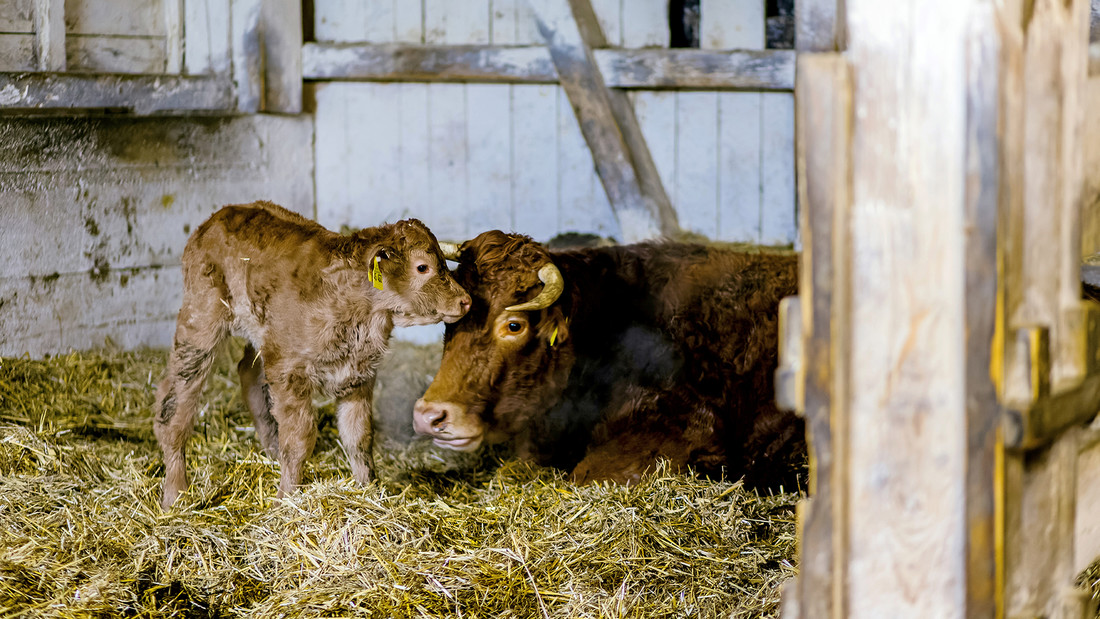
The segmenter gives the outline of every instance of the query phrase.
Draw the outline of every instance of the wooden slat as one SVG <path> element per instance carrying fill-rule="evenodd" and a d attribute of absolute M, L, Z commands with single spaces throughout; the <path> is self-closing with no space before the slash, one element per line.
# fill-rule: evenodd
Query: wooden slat
<path fill-rule="evenodd" d="M 810 500 L 801 508 L 799 517 L 801 558 L 798 584 L 790 594 L 796 597 L 799 616 L 804 619 L 836 617 L 842 593 L 844 518 L 839 511 L 846 501 L 842 462 L 844 445 L 843 416 L 832 412 L 844 404 L 842 381 L 847 360 L 841 353 L 843 338 L 834 338 L 834 328 L 843 326 L 845 291 L 838 276 L 847 270 L 843 257 L 847 213 L 850 206 L 851 123 L 852 119 L 850 69 L 842 56 L 835 54 L 808 54 L 800 57 L 796 103 L 799 183 L 801 238 L 800 291 L 804 359 L 803 412 L 806 418 L 810 457 Z"/>
<path fill-rule="evenodd" d="M 395 12 L 400 2 L 392 0 L 370 0 L 365 3 L 362 29 L 364 41 L 380 43 L 391 42 L 395 41 Z"/>
<path fill-rule="evenodd" d="M 367 9 L 369 5 L 384 3 L 392 5 L 409 4 L 415 4 L 419 6 L 420 2 L 406 2 L 402 3 L 391 0 L 314 0 L 314 36 L 317 41 L 334 42 L 349 42 L 366 40 L 365 26 Z"/>
<path fill-rule="evenodd" d="M 164 0 L 165 44 L 165 61 L 164 72 L 170 74 L 178 74 L 182 72 L 183 68 L 184 42 L 184 13 L 183 0 Z"/>
<path fill-rule="evenodd" d="M 66 39 L 66 63 L 68 71 L 78 72 L 155 74 L 164 72 L 166 62 L 164 37 L 136 37 L 69 35 Z"/>
<path fill-rule="evenodd" d="M 332 79 L 398 81 L 441 81 L 535 83 L 556 83 L 558 79 L 546 46 L 421 45 L 409 44 L 380 45 L 307 43 L 302 49 L 304 78 L 318 80 Z M 730 51 L 641 49 L 637 50 L 595 49 L 593 55 L 607 85 L 614 88 L 660 89 L 666 88 L 697 89 L 792 90 L 794 76 L 794 53 L 788 50 Z"/>
<path fill-rule="evenodd" d="M 394 1 L 394 15 L 395 25 L 394 40 L 398 42 L 415 43 L 425 43 L 424 31 L 423 8 L 422 2 Z"/>
<path fill-rule="evenodd" d="M 35 52 L 37 60 L 37 69 L 41 71 L 64 71 L 66 67 L 66 47 L 65 4 L 64 0 L 36 0 L 35 7 Z"/>
<path fill-rule="evenodd" d="M 452 0 L 424 0 L 425 43 L 442 44 L 489 43 L 489 0 L 465 0 L 459 3 Z"/>
<path fill-rule="evenodd" d="M 231 4 L 231 42 L 233 77 L 237 89 L 238 101 L 238 110 L 244 113 L 253 113 L 261 110 L 263 91 L 262 74 L 263 68 L 261 42 L 261 0 L 233 0 Z"/>
<path fill-rule="evenodd" d="M 264 111 L 291 114 L 302 112 L 302 65 L 301 61 L 302 35 L 302 13 L 300 0 L 263 0 L 261 11 L 262 33 L 261 46 L 263 57 L 263 98 L 262 107 Z"/>
<path fill-rule="evenodd" d="M 0 71 L 29 71 L 38 70 L 35 48 L 37 38 L 32 34 L 0 34 Z"/>
<path fill-rule="evenodd" d="M 765 0 L 701 0 L 700 11 L 700 47 L 706 49 L 763 49 L 765 45 Z"/>
<path fill-rule="evenodd" d="M 708 238 L 716 238 L 718 231 L 718 201 L 719 169 L 717 165 L 719 154 L 719 132 L 715 131 L 718 115 L 718 93 L 710 92 L 675 93 L 677 100 L 675 120 L 677 131 L 675 181 L 670 187 L 670 197 L 676 206 L 681 227 L 685 230 L 703 235 Z"/>
<path fill-rule="evenodd" d="M 623 24 L 624 20 L 624 3 L 630 0 L 590 0 L 592 8 L 596 16 L 607 46 L 612 48 L 624 46 Z"/>
<path fill-rule="evenodd" d="M 620 237 L 618 226 L 595 169 L 591 153 L 588 149 L 564 91 L 558 87 L 557 91 L 558 175 L 559 179 L 560 231 L 588 231 L 605 236 Z"/>
<path fill-rule="evenodd" d="M 719 203 L 718 236 L 720 240 L 759 243 L 761 236 L 761 129 L 760 124 L 762 99 L 760 93 L 720 93 L 719 98 L 719 114 L 718 123 L 720 151 L 719 155 L 718 196 Z"/>
<path fill-rule="evenodd" d="M 466 216 L 468 212 L 468 157 L 467 146 L 468 134 L 466 120 L 467 114 L 464 94 L 465 84 L 428 84 L 428 129 L 429 135 L 427 204 L 429 213 L 425 217 L 425 223 L 441 238 L 462 239 L 467 237 Z"/>
<path fill-rule="evenodd" d="M 627 0 L 622 11 L 622 47 L 629 48 L 660 47 L 669 47 L 668 0 Z"/>
<path fill-rule="evenodd" d="M 467 229 L 470 235 L 496 228 L 509 228 L 514 225 L 511 218 L 513 202 L 512 195 L 512 137 L 513 117 L 511 87 L 506 85 L 472 84 L 466 86 L 466 121 L 468 129 L 468 208 Z M 526 125 L 537 119 L 521 117 L 518 123 Z M 544 150 L 548 144 L 539 144 Z M 529 208 L 525 204 L 519 208 Z"/>
<path fill-rule="evenodd" d="M 846 27 L 845 0 L 798 0 L 795 4 L 795 47 L 800 52 L 820 52 L 843 51 L 846 46 Z"/>
<path fill-rule="evenodd" d="M 1075 527 L 1078 445 L 1081 429 L 1073 429 L 1048 449 L 1027 455 L 1008 455 L 1006 464 L 1010 469 L 1006 476 L 1006 507 L 1005 544 L 1006 552 L 1005 617 L 1043 617 L 1077 619 L 1084 616 L 1081 600 L 1069 596 L 1076 574 L 1072 569 L 1075 551 L 1073 537 Z"/>
<path fill-rule="evenodd" d="M 229 111 L 234 107 L 233 86 L 228 80 L 200 77 L 103 75 L 0 73 L 0 109 L 125 109 L 137 114 L 149 114 L 174 110 Z"/>
<path fill-rule="evenodd" d="M 721 52 L 706 50 L 684 49 L 666 50 L 647 49 L 643 50 L 595 50 L 594 55 L 608 85 L 617 88 L 684 88 L 762 90 L 791 90 L 794 78 L 794 53 L 789 50 L 744 50 Z"/>
<path fill-rule="evenodd" d="M 998 605 L 998 503 L 1003 479 L 996 470 L 1001 409 L 990 373 L 992 358 L 991 344 L 995 336 L 997 292 L 997 216 L 1000 200 L 1000 79 L 999 45 L 993 29 L 994 17 L 991 9 L 987 6 L 973 13 L 966 44 L 965 195 L 964 225 L 967 231 L 965 254 L 965 322 L 966 352 L 965 383 L 967 464 L 965 484 L 966 518 L 966 617 L 976 619 L 996 616 Z"/>
<path fill-rule="evenodd" d="M 230 15 L 228 3 L 211 0 L 189 0 L 184 3 L 184 73 L 191 75 L 200 75 L 209 74 L 228 75 L 231 68 L 230 41 L 229 31 Z"/>
<path fill-rule="evenodd" d="M 544 241 L 559 229 L 558 204 L 559 174 L 557 168 L 556 146 L 557 128 L 557 87 L 545 85 L 517 85 L 512 87 L 512 116 L 514 121 L 512 175 L 513 190 L 516 200 L 513 209 L 513 219 L 516 230 Z"/>
<path fill-rule="evenodd" d="M 401 188 L 401 203 L 405 212 L 412 215 L 425 211 L 430 202 L 431 171 L 427 164 L 433 144 L 428 122 L 429 112 L 429 85 L 423 84 L 398 84 L 400 105 L 399 116 L 395 121 L 399 127 L 401 135 L 401 172 L 400 176 Z"/>
<path fill-rule="evenodd" d="M 0 0 L 0 33 L 13 33 L 30 34 L 34 32 L 34 17 L 36 0 Z"/>
<path fill-rule="evenodd" d="M 629 241 L 674 234 L 678 229 L 675 212 L 669 202 L 634 115 L 632 107 L 625 93 L 609 91 L 591 53 L 591 48 L 605 43 L 588 0 L 575 0 L 571 3 L 564 0 L 540 0 L 531 3 L 549 47 L 552 59 L 594 157 L 596 166 L 620 224 L 624 240 Z"/>
<path fill-rule="evenodd" d="M 761 229 L 760 242 L 770 245 L 794 243 L 797 232 L 795 201 L 794 146 L 794 101 L 792 95 L 785 93 L 763 93 L 761 97 L 760 127 L 761 131 L 760 173 Z"/>

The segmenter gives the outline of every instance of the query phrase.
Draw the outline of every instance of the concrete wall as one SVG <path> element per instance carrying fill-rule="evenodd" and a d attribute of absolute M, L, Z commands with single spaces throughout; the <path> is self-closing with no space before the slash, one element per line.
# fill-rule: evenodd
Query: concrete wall
<path fill-rule="evenodd" d="M 190 231 L 221 205 L 269 199 L 314 218 L 313 159 L 313 125 L 311 117 L 262 116 L 166 118 L 82 117 L 0 118 L 0 274 L 0 356 L 39 355 L 103 346 L 108 340 L 124 348 L 170 345 L 181 297 L 180 255 Z"/>

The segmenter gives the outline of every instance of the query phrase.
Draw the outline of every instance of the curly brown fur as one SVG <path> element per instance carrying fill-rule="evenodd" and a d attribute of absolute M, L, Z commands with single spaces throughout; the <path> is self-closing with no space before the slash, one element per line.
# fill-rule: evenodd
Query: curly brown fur
<path fill-rule="evenodd" d="M 338 428 L 356 480 L 366 483 L 372 476 L 371 396 L 377 370 L 393 326 L 458 320 L 470 306 L 469 296 L 453 281 L 434 235 L 418 220 L 401 221 L 343 236 L 268 201 L 223 207 L 192 234 L 183 253 L 184 294 L 166 375 L 158 389 L 154 427 L 166 466 L 162 505 L 167 508 L 187 486 L 185 443 L 192 430 L 199 400 L 218 345 L 232 334 L 249 341 L 238 368 L 243 398 L 254 419 L 257 434 L 265 450 L 281 462 L 280 497 L 300 484 L 302 464 L 312 451 L 317 433 L 311 396 L 318 387 L 337 397 Z M 381 291 L 372 284 L 371 271 L 378 266 L 383 284 Z"/>
<path fill-rule="evenodd" d="M 659 242 L 551 253 L 527 237 L 492 230 L 463 245 L 456 279 L 472 294 L 473 306 L 467 317 L 447 327 L 442 366 L 413 414 L 417 429 L 445 447 L 471 449 L 486 442 L 512 441 L 521 457 L 571 470 L 577 479 L 633 481 L 660 458 L 710 474 L 742 476 L 754 487 L 794 486 L 806 456 L 802 422 L 796 415 L 779 411 L 774 405 L 773 376 L 777 362 L 777 308 L 781 298 L 797 293 L 797 257 L 792 254 L 737 251 L 701 245 Z M 555 304 L 539 311 L 511 312 L 503 308 L 529 299 L 542 289 L 536 271 L 550 260 L 559 268 L 567 287 Z"/>

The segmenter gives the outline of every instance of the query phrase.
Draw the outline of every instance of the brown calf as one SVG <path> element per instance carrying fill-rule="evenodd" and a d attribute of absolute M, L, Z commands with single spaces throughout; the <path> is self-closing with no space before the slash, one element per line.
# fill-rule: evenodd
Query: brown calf
<path fill-rule="evenodd" d="M 266 452 L 281 463 L 280 498 L 300 484 L 303 463 L 313 450 L 317 432 L 311 400 L 316 387 L 337 397 L 337 425 L 355 479 L 363 484 L 373 477 L 371 403 L 376 372 L 393 327 L 456 321 L 469 310 L 470 296 L 450 277 L 441 248 L 432 233 L 418 220 L 407 220 L 343 236 L 268 201 L 224 207 L 202 224 L 189 239 L 183 254 L 184 294 L 166 374 L 158 389 L 154 427 L 166 466 L 162 505 L 168 508 L 187 485 L 185 444 L 192 431 L 198 403 L 218 345 L 231 335 L 243 336 L 248 343 L 238 367 L 243 398 L 254 419 L 256 432 Z"/>

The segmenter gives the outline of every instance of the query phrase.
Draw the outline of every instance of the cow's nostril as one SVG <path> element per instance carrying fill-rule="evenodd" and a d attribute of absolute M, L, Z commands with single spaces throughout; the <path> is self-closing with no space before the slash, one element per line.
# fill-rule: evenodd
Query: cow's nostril
<path fill-rule="evenodd" d="M 431 402 L 420 400 L 414 405 L 414 430 L 420 434 L 435 432 L 440 430 L 449 422 L 447 406 L 445 403 Z"/>
<path fill-rule="evenodd" d="M 471 300 L 469 297 L 465 297 L 460 300 L 460 306 L 463 312 L 465 312 L 469 310 L 471 306 Z"/>

